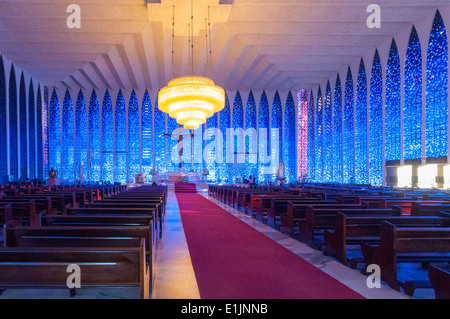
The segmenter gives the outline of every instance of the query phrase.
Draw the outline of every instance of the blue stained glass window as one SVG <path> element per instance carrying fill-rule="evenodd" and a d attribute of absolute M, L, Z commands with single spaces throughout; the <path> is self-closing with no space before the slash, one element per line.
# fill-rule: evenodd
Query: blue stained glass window
<path fill-rule="evenodd" d="M 284 129 L 283 157 L 283 161 L 285 166 L 285 173 L 286 183 L 293 183 L 297 181 L 297 159 L 296 130 L 295 103 L 291 92 L 289 92 L 287 98 L 285 106 Z"/>
<path fill-rule="evenodd" d="M 128 109 L 128 175 L 130 179 L 134 179 L 136 174 L 140 174 L 140 156 L 141 152 L 140 145 L 140 131 L 139 120 L 140 122 L 139 113 L 139 103 L 134 89 L 131 94 Z"/>
<path fill-rule="evenodd" d="M 12 66 L 10 71 L 9 90 L 9 119 L 10 153 L 10 174 L 14 180 L 19 178 L 18 155 L 18 132 L 17 119 L 18 115 L 17 94 L 16 80 L 15 75 L 14 66 Z"/>
<path fill-rule="evenodd" d="M 246 105 L 245 116 L 245 149 L 247 153 L 245 158 L 246 166 L 246 170 L 245 177 L 253 176 L 258 176 L 257 163 L 257 127 L 256 106 L 256 102 L 252 91 L 250 90 Z"/>
<path fill-rule="evenodd" d="M 401 84 L 400 63 L 399 52 L 395 41 L 393 38 L 391 45 L 387 65 L 386 75 L 385 100 L 385 157 L 386 161 L 400 161 L 401 155 Z"/>
<path fill-rule="evenodd" d="M 7 168 L 7 116 L 6 93 L 6 86 L 5 71 L 3 63 L 3 58 L 4 57 L 0 56 L 0 184 L 7 184 L 7 177 L 8 173 Z"/>
<path fill-rule="evenodd" d="M 114 150 L 115 158 L 114 162 L 115 168 L 114 172 L 115 182 L 126 183 L 127 181 L 127 145 L 126 132 L 127 128 L 126 115 L 126 106 L 123 94 L 120 89 L 116 100 L 115 115 L 115 146 Z"/>
<path fill-rule="evenodd" d="M 205 131 L 206 145 L 205 147 L 206 151 L 206 168 L 209 174 L 207 177 L 208 180 L 217 181 L 218 175 L 217 168 L 217 164 L 218 158 L 216 152 L 220 151 L 222 150 L 222 146 L 219 142 L 217 134 L 218 124 L 218 113 L 214 113 L 212 117 L 208 118 L 206 124 L 206 133 Z M 215 132 L 212 132 L 212 129 L 216 129 Z M 213 133 L 215 134 L 213 138 Z M 208 144 L 213 143 L 210 145 Z"/>
<path fill-rule="evenodd" d="M 88 176 L 90 181 L 101 181 L 101 176 L 102 156 L 101 147 L 100 116 L 100 108 L 98 98 L 95 90 L 93 90 L 91 94 L 89 105 L 89 150 L 88 155 L 89 165 Z"/>
<path fill-rule="evenodd" d="M 102 106 L 102 134 L 101 169 L 101 177 L 102 181 L 109 182 L 114 182 L 114 143 L 113 108 L 111 99 L 109 91 L 107 90 L 104 96 Z"/>
<path fill-rule="evenodd" d="M 167 115 L 167 133 L 172 135 L 167 137 L 167 146 L 168 154 L 166 167 L 168 172 L 177 172 L 179 169 L 179 156 L 178 145 L 179 131 L 176 131 L 179 126 L 175 118 L 173 118 Z M 182 167 L 187 170 L 191 168 L 192 163 L 191 152 L 191 146 L 189 137 L 183 134 L 183 139 L 182 145 L 183 149 L 183 156 L 181 159 L 182 163 Z M 183 133 L 185 133 L 183 129 Z"/>
<path fill-rule="evenodd" d="M 333 140 L 332 111 L 333 113 L 331 94 L 331 87 L 329 81 L 328 81 L 324 98 L 323 105 L 323 182 L 331 182 L 332 180 L 333 168 L 332 163 L 333 165 Z"/>
<path fill-rule="evenodd" d="M 245 166 L 245 155 L 243 154 L 245 145 L 243 135 L 239 132 L 243 132 L 244 124 L 244 120 L 243 105 L 241 96 L 239 91 L 237 91 L 234 101 L 233 106 L 232 118 L 233 138 L 233 158 L 232 181 L 234 181 L 237 179 L 242 179 L 246 177 Z"/>
<path fill-rule="evenodd" d="M 413 26 L 410 36 L 407 50 L 405 66 L 404 89 L 404 108 L 403 119 L 404 123 L 403 127 L 404 129 L 403 136 L 404 158 L 406 160 L 422 158 L 422 56 L 419 38 L 415 27 Z"/>
<path fill-rule="evenodd" d="M 314 95 L 311 90 L 308 108 L 308 176 L 310 180 L 315 180 L 315 163 L 316 159 L 315 154 L 315 106 Z"/>
<path fill-rule="evenodd" d="M 258 120 L 258 182 L 265 182 L 269 181 L 269 172 L 267 171 L 269 167 L 271 158 L 269 133 L 270 125 L 270 116 L 268 99 L 265 91 L 263 90 L 259 105 Z"/>
<path fill-rule="evenodd" d="M 28 140 L 27 133 L 27 110 L 26 91 L 24 73 L 22 72 L 20 83 L 19 95 L 20 119 L 19 117 L 20 129 L 20 176 L 24 179 L 26 179 L 28 175 L 28 161 L 27 144 Z"/>
<path fill-rule="evenodd" d="M 283 139 L 282 130 L 283 124 L 282 117 L 283 119 L 282 109 L 282 105 L 280 97 L 278 91 L 276 91 L 273 102 L 272 106 L 271 121 L 271 141 L 270 146 L 272 159 L 271 163 L 272 167 L 272 182 L 277 178 L 277 170 L 280 163 L 282 159 L 283 149 Z"/>
<path fill-rule="evenodd" d="M 345 85 L 344 109 L 343 122 L 343 169 L 344 183 L 355 183 L 354 172 L 355 155 L 354 150 L 355 144 L 354 119 L 354 84 L 351 70 L 349 67 L 347 74 Z"/>
<path fill-rule="evenodd" d="M 88 168 L 87 155 L 87 112 L 85 99 L 83 94 L 81 90 L 80 90 L 77 97 L 75 109 L 75 166 L 76 170 L 75 179 L 82 181 L 82 180 L 86 180 L 86 173 Z"/>
<path fill-rule="evenodd" d="M 220 111 L 219 116 L 219 128 L 223 136 L 223 140 L 222 155 L 221 157 L 223 162 L 218 164 L 219 180 L 223 182 L 226 181 L 231 181 L 231 173 L 230 158 L 232 150 L 227 150 L 227 129 L 231 128 L 231 114 L 230 105 L 227 93 L 225 95 L 225 104 L 224 108 Z"/>
<path fill-rule="evenodd" d="M 315 117 L 316 117 L 315 148 L 315 154 L 316 158 L 315 163 L 315 181 L 319 182 L 323 182 L 323 104 L 321 87 L 319 86 L 317 97 Z"/>
<path fill-rule="evenodd" d="M 60 114 L 60 107 L 58 98 L 57 94 L 55 90 L 53 90 L 50 101 L 49 113 L 48 134 L 48 148 L 49 164 L 50 168 L 53 167 L 55 171 L 60 171 L 61 167 L 61 137 Z"/>
<path fill-rule="evenodd" d="M 368 170 L 367 169 L 367 135 L 368 131 L 367 104 L 367 79 L 365 66 L 363 61 L 361 58 L 357 81 L 357 88 L 355 110 L 355 182 L 358 184 L 363 184 L 367 183 Z"/>
<path fill-rule="evenodd" d="M 334 182 L 341 183 L 343 182 L 343 117 L 342 92 L 342 87 L 339 75 L 338 73 L 336 81 L 334 92 L 333 107 L 333 147 L 333 177 L 332 179 Z"/>
<path fill-rule="evenodd" d="M 425 114 L 426 118 L 425 139 L 425 149 L 427 158 L 443 157 L 448 155 L 448 59 L 448 43 L 445 25 L 439 12 L 437 10 L 429 39 L 427 54 L 426 91 L 426 107 Z"/>
<path fill-rule="evenodd" d="M 166 114 L 159 110 L 158 106 L 158 102 L 157 98 L 155 103 L 154 120 L 154 130 L 155 134 L 154 139 L 155 164 L 155 170 L 160 173 L 166 172 L 166 140 L 171 137 L 166 136 Z"/>
<path fill-rule="evenodd" d="M 65 96 L 63 101 L 62 120 L 63 125 L 62 126 L 62 175 L 61 173 L 62 178 L 67 179 L 70 181 L 74 180 L 74 123 L 74 119 L 72 99 L 68 90 L 66 90 Z"/>
<path fill-rule="evenodd" d="M 41 116 L 42 114 L 42 131 L 43 137 L 42 141 L 43 151 L 43 157 L 45 176 L 48 176 L 47 173 L 50 168 L 49 134 L 49 118 L 50 110 L 49 112 L 50 107 L 49 103 L 50 99 L 49 91 L 48 87 L 44 86 L 43 90 L 42 111 Z M 38 106 L 39 108 L 39 103 Z"/>
<path fill-rule="evenodd" d="M 383 126 L 383 103 L 382 99 L 383 85 L 381 61 L 377 50 L 376 50 L 372 66 L 370 90 L 369 124 L 369 183 L 373 186 L 383 186 L 383 142 L 382 138 Z"/>
<path fill-rule="evenodd" d="M 29 116 L 28 121 L 29 131 L 29 143 L 28 141 L 29 147 L 29 176 L 30 180 L 36 179 L 36 140 L 35 142 L 36 135 L 36 131 L 35 118 L 36 120 L 35 111 L 35 105 L 34 90 L 32 80 L 30 80 L 28 100 L 28 114 Z"/>
<path fill-rule="evenodd" d="M 142 157 L 142 172 L 147 175 L 148 180 L 151 176 L 151 171 L 153 167 L 153 114 L 151 100 L 148 91 L 146 91 L 143 98 L 142 108 L 141 115 L 141 129 Z"/>
<path fill-rule="evenodd" d="M 42 97 L 41 88 L 38 84 L 37 95 L 36 105 L 37 127 L 37 168 L 38 166 L 37 178 L 42 180 L 44 177 L 44 146 L 43 125 L 43 120 L 42 116 L 43 114 L 42 101 Z"/>

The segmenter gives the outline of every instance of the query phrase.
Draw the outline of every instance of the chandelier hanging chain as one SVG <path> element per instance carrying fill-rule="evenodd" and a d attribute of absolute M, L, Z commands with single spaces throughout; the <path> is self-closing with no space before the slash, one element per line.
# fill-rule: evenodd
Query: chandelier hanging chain
<path fill-rule="evenodd" d="M 207 29 L 209 44 L 209 77 L 212 78 L 212 53 L 211 36 L 211 28 L 210 11 L 210 6 L 208 6 L 208 29 Z"/>
<path fill-rule="evenodd" d="M 175 5 L 173 5 L 173 14 L 172 31 L 172 50 L 171 54 L 172 54 L 171 68 L 172 76 L 172 80 L 174 77 L 174 47 L 175 29 Z"/>
<path fill-rule="evenodd" d="M 193 0 L 191 0 L 191 75 L 193 75 L 194 61 L 194 23 L 193 4 Z"/>

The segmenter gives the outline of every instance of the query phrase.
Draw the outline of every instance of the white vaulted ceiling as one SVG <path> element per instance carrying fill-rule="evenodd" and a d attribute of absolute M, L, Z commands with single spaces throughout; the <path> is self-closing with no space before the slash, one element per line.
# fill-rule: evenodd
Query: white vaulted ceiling
<path fill-rule="evenodd" d="M 218 85 L 226 89 L 281 90 L 309 89 L 320 83 L 382 43 L 389 40 L 400 31 L 434 14 L 437 7 L 449 4 L 449 0 L 376 0 L 382 9 L 382 29 L 369 29 L 366 24 L 368 5 L 374 1 L 349 0 L 193 0 L 195 28 L 193 74 L 211 76 Z M 190 17 L 191 0 L 0 0 L 0 53 L 46 86 L 80 88 L 157 90 L 166 85 L 173 76 L 188 75 L 190 67 L 188 34 Z M 73 2 L 81 7 L 81 29 L 71 29 L 67 27 L 67 6 Z M 209 5 L 211 20 L 212 63 L 208 62 L 205 21 Z M 172 63 L 172 24 L 173 4 L 175 8 L 174 62 Z"/>

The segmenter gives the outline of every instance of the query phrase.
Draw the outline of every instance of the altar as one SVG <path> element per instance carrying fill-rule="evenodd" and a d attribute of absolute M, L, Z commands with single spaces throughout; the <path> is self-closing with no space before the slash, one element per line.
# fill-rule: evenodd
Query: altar
<path fill-rule="evenodd" d="M 168 176 L 168 181 L 171 182 L 178 182 L 180 179 L 180 177 L 186 177 L 188 182 L 193 183 L 199 182 L 200 180 L 199 175 L 196 173 L 189 173 L 185 174 L 179 173 L 169 173 Z"/>

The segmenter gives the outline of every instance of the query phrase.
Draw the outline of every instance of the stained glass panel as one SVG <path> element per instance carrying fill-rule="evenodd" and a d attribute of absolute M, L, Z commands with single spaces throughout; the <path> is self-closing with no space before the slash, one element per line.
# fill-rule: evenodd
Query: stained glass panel
<path fill-rule="evenodd" d="M 324 97 L 323 114 L 323 182 L 331 182 L 332 180 L 333 168 L 332 163 L 333 165 L 333 128 L 332 117 L 333 113 L 331 94 L 331 87 L 329 81 L 328 81 Z"/>
<path fill-rule="evenodd" d="M 58 98 L 57 94 L 55 90 L 53 90 L 50 101 L 49 113 L 48 134 L 48 144 L 49 168 L 53 167 L 54 170 L 59 171 L 61 170 L 61 144 L 60 111 L 60 107 Z"/>
<path fill-rule="evenodd" d="M 363 61 L 361 58 L 357 81 L 356 101 L 355 108 L 355 183 L 360 184 L 366 184 L 368 175 L 367 166 L 367 146 L 368 148 L 367 139 L 368 128 L 367 107 L 367 78 L 365 66 Z"/>
<path fill-rule="evenodd" d="M 140 159 L 141 149 L 140 144 L 139 107 L 139 103 L 135 91 L 133 90 L 130 97 L 128 108 L 128 173 L 128 178 L 135 180 L 135 175 L 140 173 Z"/>
<path fill-rule="evenodd" d="M 87 143 L 88 139 L 87 134 L 87 112 L 85 99 L 81 89 L 78 94 L 76 102 L 75 121 L 75 157 L 76 179 L 82 181 L 87 179 L 86 173 L 88 168 L 87 155 Z"/>
<path fill-rule="evenodd" d="M 94 89 L 91 94 L 89 105 L 89 150 L 88 154 L 89 164 L 88 177 L 90 181 L 100 181 L 101 179 L 102 154 L 101 149 L 101 141 L 102 141 L 100 133 L 101 126 L 100 125 L 100 107 L 97 95 Z"/>
<path fill-rule="evenodd" d="M 113 107 L 110 94 L 108 90 L 105 93 L 103 100 L 101 116 L 102 116 L 102 137 L 101 164 L 102 162 L 101 171 L 101 180 L 113 183 L 114 181 L 114 136 Z"/>
<path fill-rule="evenodd" d="M 404 106 L 403 119 L 404 123 L 403 128 L 403 137 L 404 159 L 406 160 L 422 158 L 422 56 L 419 38 L 414 25 L 410 35 L 405 64 L 404 91 Z"/>
<path fill-rule="evenodd" d="M 285 173 L 286 183 L 293 183 L 297 181 L 297 169 L 296 134 L 296 130 L 295 103 L 292 94 L 289 90 L 285 106 L 284 119 L 284 132 L 283 155 L 283 160 L 285 167 Z"/>
<path fill-rule="evenodd" d="M 126 115 L 126 107 L 125 100 L 123 94 L 120 89 L 116 100 L 115 115 L 115 134 L 114 155 L 115 153 L 114 162 L 115 167 L 114 172 L 115 182 L 126 183 L 127 181 L 127 145 L 126 132 L 127 128 Z"/>
<path fill-rule="evenodd" d="M 383 139 L 383 113 L 382 109 L 383 105 L 382 97 L 383 87 L 382 70 L 380 56 L 376 50 L 372 67 L 370 89 L 369 123 L 369 183 L 373 186 L 383 186 L 383 145 L 382 147 Z"/>
<path fill-rule="evenodd" d="M 141 129 L 142 157 L 142 172 L 147 175 L 147 180 L 150 180 L 151 176 L 151 171 L 153 167 L 153 113 L 150 95 L 146 90 L 143 99 L 141 115 Z"/>
<path fill-rule="evenodd" d="M 352 74 L 351 70 L 349 67 L 347 74 L 345 85 L 344 109 L 343 122 L 343 169 L 344 183 L 355 183 L 354 170 L 355 155 L 354 150 L 355 137 L 354 126 L 354 86 Z"/>
<path fill-rule="evenodd" d="M 448 150 L 448 43 L 445 25 L 439 11 L 437 11 L 433 24 L 427 51 L 426 95 L 426 107 L 425 114 L 426 118 L 425 139 L 425 150 L 427 158 L 434 158 L 447 156 Z"/>
<path fill-rule="evenodd" d="M 335 87 L 334 91 L 333 108 L 333 157 L 333 176 L 332 181 L 338 183 L 343 183 L 343 116 L 342 93 L 342 87 L 339 75 L 337 75 Z"/>
<path fill-rule="evenodd" d="M 401 157 L 401 79 L 399 54 L 395 40 L 393 39 L 392 41 L 387 64 L 386 77 L 386 86 L 385 90 L 386 94 L 385 103 L 385 155 L 386 161 L 400 161 Z"/>

